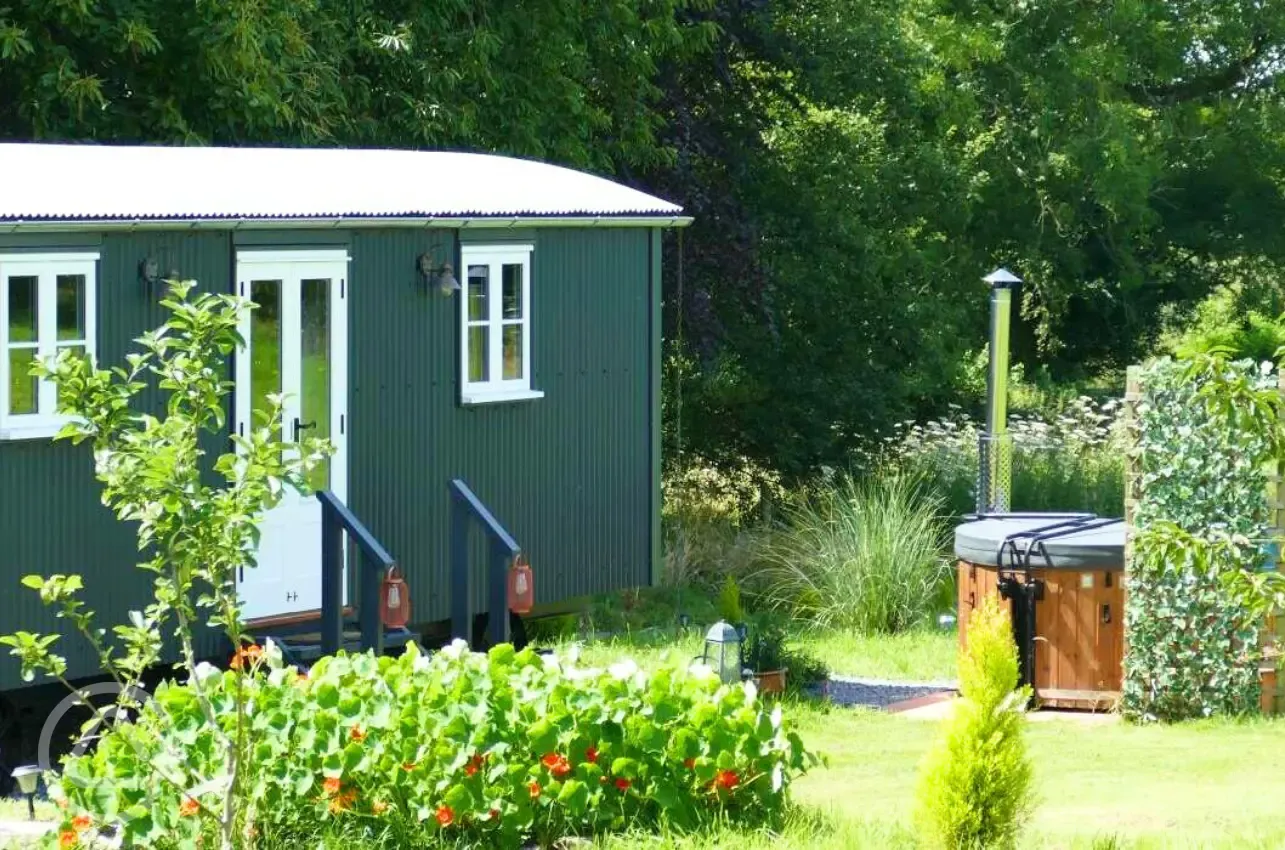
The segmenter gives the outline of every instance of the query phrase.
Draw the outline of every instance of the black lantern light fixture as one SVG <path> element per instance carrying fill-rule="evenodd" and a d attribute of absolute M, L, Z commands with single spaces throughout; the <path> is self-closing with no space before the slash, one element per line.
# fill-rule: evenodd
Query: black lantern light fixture
<path fill-rule="evenodd" d="M 417 269 L 426 287 L 435 284 L 441 294 L 448 296 L 461 289 L 460 283 L 453 274 L 453 267 L 451 263 L 447 262 L 435 267 L 433 257 L 427 253 L 421 253 L 417 259 Z"/>
<path fill-rule="evenodd" d="M 149 256 L 140 261 L 139 266 L 139 277 L 146 289 L 150 292 L 152 288 L 159 278 L 159 262 L 153 257 Z"/>
<path fill-rule="evenodd" d="M 710 628 L 706 635 L 704 653 L 700 658 L 716 672 L 723 683 L 731 684 L 741 680 L 744 665 L 743 652 L 743 636 L 737 628 L 726 622 L 721 620 Z"/>
<path fill-rule="evenodd" d="M 27 799 L 29 815 L 29 819 L 33 821 L 36 819 L 35 810 L 35 798 L 42 770 L 38 765 L 27 765 L 15 768 L 11 773 L 12 778 L 17 782 L 20 791 Z"/>

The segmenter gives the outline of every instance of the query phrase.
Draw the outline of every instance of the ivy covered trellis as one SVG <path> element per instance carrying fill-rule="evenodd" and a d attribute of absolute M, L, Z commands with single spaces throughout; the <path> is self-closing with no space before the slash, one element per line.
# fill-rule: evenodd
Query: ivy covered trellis
<path fill-rule="evenodd" d="M 1171 720 L 1253 711 L 1260 703 L 1261 630 L 1269 612 L 1279 607 L 1283 582 L 1271 553 L 1280 536 L 1277 459 L 1285 456 L 1285 424 L 1280 379 L 1274 366 L 1208 356 L 1182 363 L 1164 359 L 1129 371 L 1130 449 L 1126 510 L 1131 530 L 1127 554 L 1123 711 L 1139 720 Z"/>

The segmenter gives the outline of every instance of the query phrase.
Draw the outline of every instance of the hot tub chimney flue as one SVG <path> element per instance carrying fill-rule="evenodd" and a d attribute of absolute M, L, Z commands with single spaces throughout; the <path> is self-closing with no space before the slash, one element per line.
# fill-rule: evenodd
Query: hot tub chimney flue
<path fill-rule="evenodd" d="M 987 388 L 986 429 L 979 437 L 979 472 L 977 492 L 977 512 L 981 514 L 1002 513 L 1009 511 L 1011 476 L 1011 438 L 1007 429 L 1007 404 L 1009 365 L 1009 341 L 1012 298 L 1013 291 L 1021 282 L 1020 278 L 1002 267 L 983 278 L 991 287 L 991 318 Z"/>

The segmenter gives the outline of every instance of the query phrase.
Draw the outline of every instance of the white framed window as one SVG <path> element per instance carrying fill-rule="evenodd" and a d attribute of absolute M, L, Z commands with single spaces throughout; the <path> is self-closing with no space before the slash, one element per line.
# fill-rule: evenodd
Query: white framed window
<path fill-rule="evenodd" d="M 48 438 L 54 436 L 71 417 L 58 414 L 56 389 L 52 383 L 29 375 L 32 361 L 50 359 L 66 349 L 94 358 L 96 341 L 96 285 L 97 253 L 68 252 L 58 253 L 0 254 L 0 439 Z"/>
<path fill-rule="evenodd" d="M 543 393 L 532 388 L 531 337 L 531 245 L 501 244 L 497 245 L 464 245 L 461 250 L 463 275 L 460 312 L 461 330 L 461 402 L 469 404 L 542 398 Z"/>

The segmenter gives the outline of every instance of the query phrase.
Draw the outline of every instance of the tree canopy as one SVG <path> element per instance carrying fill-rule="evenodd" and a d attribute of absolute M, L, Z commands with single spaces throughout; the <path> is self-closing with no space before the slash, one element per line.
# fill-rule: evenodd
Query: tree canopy
<path fill-rule="evenodd" d="M 899 420 L 959 399 L 962 376 L 985 341 L 983 274 L 1003 263 L 1025 278 L 1015 354 L 1063 379 L 1116 369 L 1152 349 L 1168 316 L 1225 287 L 1277 288 L 1285 252 L 1285 4 L 1248 0 L 1020 0 L 1011 3 L 962 0 L 443 0 L 0 0 L 0 138 L 175 143 L 350 145 L 490 150 L 588 168 L 681 202 L 696 219 L 683 238 L 684 283 L 679 297 L 676 239 L 667 243 L 666 290 L 670 377 L 683 375 L 684 445 L 707 454 L 746 453 L 792 473 L 843 460 L 854 445 Z"/>

